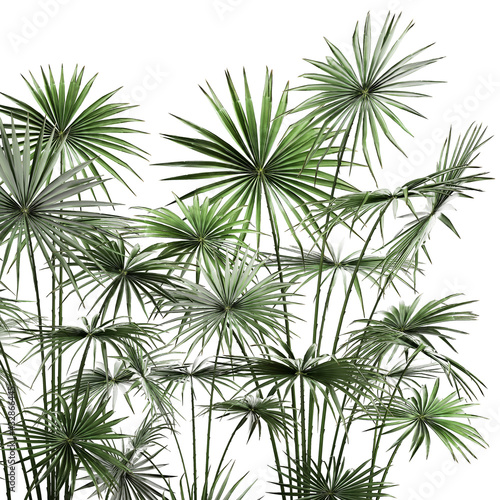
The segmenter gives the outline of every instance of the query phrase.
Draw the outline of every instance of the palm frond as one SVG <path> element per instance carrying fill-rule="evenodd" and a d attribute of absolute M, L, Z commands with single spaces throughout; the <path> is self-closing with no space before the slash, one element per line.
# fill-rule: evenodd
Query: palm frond
<path fill-rule="evenodd" d="M 306 60 L 322 72 L 303 74 L 304 77 L 315 82 L 295 88 L 296 90 L 316 93 L 295 108 L 294 112 L 311 110 L 302 120 L 311 127 L 320 125 L 320 132 L 306 159 L 306 163 L 317 154 L 324 141 L 322 134 L 333 134 L 330 146 L 342 135 L 341 158 L 346 147 L 348 139 L 352 139 L 352 162 L 356 148 L 361 141 L 364 157 L 371 169 L 371 163 L 368 145 L 369 139 L 373 142 L 379 162 L 382 164 L 379 135 L 383 134 L 393 144 L 402 151 L 389 129 L 389 125 L 393 123 L 406 132 L 410 133 L 396 113 L 401 110 L 417 116 L 423 115 L 403 102 L 406 98 L 427 97 L 427 95 L 404 89 L 438 82 L 423 80 L 412 80 L 407 78 L 413 73 L 437 61 L 439 58 L 418 61 L 414 61 L 428 46 L 414 52 L 393 63 L 393 57 L 404 37 L 414 24 L 410 23 L 395 39 L 400 16 L 388 14 L 376 43 L 372 49 L 372 31 L 370 13 L 365 20 L 363 34 L 357 24 L 352 39 L 355 58 L 355 68 L 335 45 L 326 40 L 332 55 L 326 59 L 326 63 L 312 60 Z"/>
<path fill-rule="evenodd" d="M 307 204 L 320 199 L 327 200 L 332 183 L 336 182 L 338 189 L 356 191 L 349 183 L 321 169 L 317 170 L 312 161 L 307 161 L 311 147 L 318 139 L 318 130 L 299 126 L 282 130 L 284 115 L 287 109 L 288 86 L 284 89 L 274 115 L 272 109 L 273 87 L 273 73 L 266 72 L 265 82 L 259 121 L 257 121 L 247 79 L 244 73 L 245 107 L 241 103 L 230 74 L 226 73 L 227 82 L 236 116 L 235 121 L 210 87 L 208 92 L 204 91 L 231 138 L 231 143 L 213 133 L 186 120 L 179 119 L 201 135 L 204 139 L 164 135 L 168 139 L 209 157 L 207 161 L 167 162 L 158 165 L 203 168 L 208 171 L 177 176 L 167 179 L 184 181 L 201 180 L 205 182 L 203 186 L 184 195 L 181 199 L 208 192 L 217 191 L 210 199 L 214 202 L 224 200 L 221 210 L 226 211 L 231 208 L 247 206 L 240 220 L 253 222 L 257 232 L 258 244 L 262 225 L 262 212 L 266 207 L 273 219 L 280 213 L 298 244 L 300 243 L 292 220 L 301 221 L 309 212 Z M 336 154 L 337 148 L 332 148 L 322 162 L 322 167 L 333 167 L 338 163 L 330 158 Z M 325 156 L 325 151 L 319 150 L 312 157 Z M 248 229 L 250 222 L 246 222 L 242 228 Z M 320 134 L 322 140 L 327 138 Z"/>
<path fill-rule="evenodd" d="M 469 456 L 476 457 L 466 442 L 485 447 L 485 442 L 476 429 L 460 420 L 469 420 L 478 416 L 467 413 L 467 409 L 473 405 L 465 402 L 454 393 L 442 398 L 438 398 L 439 380 L 437 378 L 430 393 L 425 385 L 420 391 L 413 389 L 413 396 L 407 399 L 396 397 L 387 410 L 387 418 L 385 424 L 389 429 L 383 432 L 386 434 L 400 432 L 402 433 L 392 447 L 400 445 L 405 439 L 411 436 L 411 457 L 425 444 L 427 458 L 429 454 L 432 434 L 438 437 L 451 453 L 452 457 L 456 460 L 456 452 L 460 453 L 469 462 Z"/>
<path fill-rule="evenodd" d="M 85 163 L 90 175 L 96 177 L 100 168 L 129 187 L 116 169 L 116 164 L 140 177 L 131 166 L 118 155 L 122 154 L 143 158 L 146 153 L 136 146 L 120 137 L 124 134 L 142 133 L 124 124 L 142 121 L 125 117 L 121 114 L 135 107 L 127 104 L 111 102 L 118 89 L 108 93 L 84 107 L 97 75 L 84 83 L 84 69 L 79 70 L 76 65 L 68 86 L 66 86 L 63 66 L 57 84 L 50 66 L 47 70 L 41 69 L 43 82 L 41 86 L 30 72 L 31 82 L 23 77 L 35 101 L 33 105 L 2 93 L 6 97 L 12 102 L 12 106 L 0 105 L 0 111 L 14 119 L 18 130 L 25 128 L 30 140 L 42 135 L 42 147 L 50 144 L 52 135 L 56 145 L 63 151 L 65 159 L 72 166 Z M 29 142 L 25 141 L 25 147 L 30 150 Z"/>

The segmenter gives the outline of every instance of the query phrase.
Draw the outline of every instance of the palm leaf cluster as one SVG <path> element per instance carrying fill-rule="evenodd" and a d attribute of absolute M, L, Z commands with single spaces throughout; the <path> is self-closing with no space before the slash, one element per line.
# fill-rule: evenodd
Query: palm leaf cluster
<path fill-rule="evenodd" d="M 181 181 L 183 192 L 157 207 L 133 207 L 137 215 L 126 217 L 115 214 L 107 175 L 129 187 L 122 172 L 140 173 L 129 161 L 139 161 L 146 153 L 125 136 L 136 137 L 130 104 L 114 102 L 115 90 L 90 101 L 95 77 L 85 81 L 83 70 L 75 69 L 67 85 L 63 68 L 58 78 L 50 68 L 41 70 L 42 83 L 26 79 L 33 103 L 4 94 L 0 110 L 7 118 L 0 126 L 0 278 L 0 379 L 2 423 L 16 411 L 16 427 L 0 429 L 0 456 L 6 497 L 10 500 L 7 454 L 15 454 L 26 500 L 71 500 L 80 488 L 91 497 L 118 500 L 243 500 L 256 497 L 245 459 L 246 446 L 259 446 L 275 474 L 265 489 L 283 500 L 365 500 L 389 497 L 395 459 L 409 459 L 438 439 L 455 459 L 473 459 L 486 443 L 473 425 L 472 401 L 486 386 L 459 358 L 457 339 L 476 318 L 469 298 L 417 296 L 416 275 L 424 275 L 431 231 L 438 220 L 458 235 L 454 222 L 444 213 L 456 199 L 471 199 L 479 182 L 489 178 L 477 165 L 478 154 L 487 140 L 485 128 L 474 124 L 456 139 L 449 133 L 434 169 L 429 168 L 397 189 L 354 187 L 369 169 L 374 177 L 373 148 L 381 165 L 383 136 L 401 150 L 394 127 L 408 133 L 403 114 L 422 115 L 405 102 L 427 95 L 412 89 L 435 82 L 415 75 L 438 59 L 419 59 L 426 48 L 398 57 L 411 24 L 399 31 L 400 17 L 389 15 L 375 38 L 369 14 L 363 28 L 355 26 L 352 62 L 329 40 L 326 62 L 309 59 L 316 72 L 303 75 L 310 83 L 275 93 L 273 71 L 265 70 L 263 91 L 257 100 L 244 70 L 241 85 L 226 71 L 227 105 L 208 83 L 202 90 L 223 126 L 213 131 L 180 117 L 177 122 L 193 131 L 194 138 L 171 130 L 162 137 L 192 151 L 193 159 L 157 163 L 168 170 L 167 182 Z M 364 429 L 361 449 L 352 454 L 353 434 Z M 391 210 L 395 217 L 388 235 L 383 225 Z M 305 92 L 309 96 L 296 106 L 288 103 Z M 97 188 L 103 188 L 108 201 L 99 201 Z M 389 460 L 382 451 L 390 437 Z M 354 248 L 342 254 L 342 241 Z M 445 397 L 439 394 L 444 383 L 449 383 Z"/>

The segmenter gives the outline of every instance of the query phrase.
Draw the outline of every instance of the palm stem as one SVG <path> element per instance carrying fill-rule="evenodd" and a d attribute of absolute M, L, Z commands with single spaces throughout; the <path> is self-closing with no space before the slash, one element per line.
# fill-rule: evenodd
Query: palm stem
<path fill-rule="evenodd" d="M 31 445 L 31 441 L 29 437 L 29 433 L 23 414 L 21 402 L 18 394 L 14 378 L 11 371 L 7 356 L 0 341 L 0 354 L 4 362 L 0 361 L 0 368 L 6 375 L 9 384 L 12 389 L 22 428 L 26 440 L 31 469 L 33 476 L 33 481 L 37 495 L 38 500 L 42 499 L 40 484 L 38 480 L 38 472 L 34 458 L 32 453 L 29 453 L 32 449 Z M 30 483 L 20 449 L 18 449 L 19 458 L 25 479 L 25 483 L 28 488 L 28 495 L 31 500 L 32 498 L 31 490 L 34 488 L 29 488 Z M 4 408 L 3 403 L 1 408 Z M 7 415 L 4 410 L 7 419 Z"/>
<path fill-rule="evenodd" d="M 193 464 L 193 496 L 196 500 L 197 496 L 197 466 L 196 443 L 197 442 L 196 437 L 195 408 L 194 402 L 195 398 L 194 392 L 193 380 L 191 379 L 190 391 L 191 401 L 191 410 L 192 432 L 192 442 Z"/>
<path fill-rule="evenodd" d="M 41 306 L 41 302 L 37 270 L 36 266 L 33 246 L 31 238 L 29 236 L 29 228 L 28 231 L 28 251 L 35 293 L 37 314 L 38 318 L 37 317 L 38 328 L 40 336 L 40 346 L 41 366 L 44 367 L 45 363 L 45 349 L 43 337 L 43 330 Z M 48 398 L 47 383 L 45 369 L 41 369 L 42 380 L 43 402 L 43 408 L 46 413 L 48 409 Z M 47 493 L 49 498 L 51 498 L 52 492 L 52 484 L 51 477 L 47 476 Z"/>
<path fill-rule="evenodd" d="M 205 463 L 205 476 L 202 494 L 202 500 L 207 500 L 208 496 L 208 484 L 209 474 L 210 452 L 211 430 L 212 425 L 213 403 L 214 396 L 215 390 L 215 381 L 218 359 L 222 345 L 223 337 L 223 333 L 221 330 L 218 342 L 215 358 L 214 365 L 214 373 L 212 379 L 210 394 L 209 408 L 208 413 L 207 436 L 206 446 Z"/>
<path fill-rule="evenodd" d="M 280 460 L 276 440 L 276 438 L 272 432 L 270 432 L 270 438 L 277 472 L 281 495 L 283 500 L 286 498 L 285 494 Z M 291 464 L 290 448 L 288 440 L 285 435 L 285 450 L 287 458 L 289 471 L 290 470 Z M 262 398 L 263 396 L 262 390 L 259 387 L 253 368 L 250 371 L 255 384 L 258 389 L 258 396 Z M 247 358 L 248 356 L 245 348 L 238 337 L 236 335 L 235 339 L 244 357 Z M 281 411 L 283 415 L 283 424 L 286 425 L 285 410 L 281 406 Z M 281 401 L 280 391 L 277 391 L 277 395 L 280 401 Z"/>
<path fill-rule="evenodd" d="M 372 450 L 371 467 L 373 473 L 376 465 L 376 461 L 385 424 L 393 401 L 398 391 L 399 387 L 406 372 L 416 357 L 424 348 L 424 344 L 420 344 L 420 346 L 412 353 L 400 375 L 390 397 L 389 401 L 385 407 L 384 415 L 380 424 L 376 420 Z"/>
<path fill-rule="evenodd" d="M 263 186 L 270 224 L 276 258 L 280 283 L 284 283 L 280 254 L 279 234 L 274 222 L 274 220 L 271 208 L 271 202 L 268 190 L 265 186 Z M 293 428 L 294 432 L 295 456 L 298 461 L 300 453 L 298 421 L 297 404 L 295 391 L 292 387 L 291 394 L 291 399 L 294 416 L 294 424 Z M 286 342 L 289 347 L 291 346 L 290 330 L 288 317 L 285 316 L 285 322 Z M 283 295 L 283 308 L 285 315 L 287 315 L 287 306 Z M 281 293 L 286 294 L 286 289 L 282 288 Z"/>

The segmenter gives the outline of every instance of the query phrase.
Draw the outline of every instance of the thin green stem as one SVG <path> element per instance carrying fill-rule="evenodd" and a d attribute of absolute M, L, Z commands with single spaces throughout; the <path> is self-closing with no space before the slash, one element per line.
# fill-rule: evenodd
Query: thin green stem
<path fill-rule="evenodd" d="M 265 196 L 266 205 L 268 210 L 268 215 L 271 227 L 271 231 L 276 258 L 279 278 L 281 284 L 284 284 L 280 253 L 279 233 L 275 225 L 271 205 L 270 195 L 266 186 L 263 185 Z M 291 391 L 291 400 L 294 416 L 294 430 L 295 458 L 299 461 L 300 453 L 298 419 L 296 394 L 294 388 Z M 285 314 L 285 330 L 287 346 L 291 347 L 291 342 L 290 327 L 288 318 L 288 314 L 285 295 L 283 295 L 283 310 Z M 284 287 L 280 290 L 282 294 L 286 294 L 286 290 Z M 290 466 L 290 458 L 288 455 L 289 464 Z M 276 464 L 278 469 L 279 463 Z"/>
<path fill-rule="evenodd" d="M 192 440 L 193 466 L 193 486 L 194 498 L 197 499 L 197 466 L 196 443 L 197 443 L 196 436 L 195 408 L 195 402 L 194 404 L 195 397 L 193 384 L 193 380 L 191 378 L 190 391 L 191 406 Z"/>
<path fill-rule="evenodd" d="M 223 466 L 223 463 L 231 444 L 237 432 L 242 426 L 244 422 L 245 421 L 241 421 L 235 428 L 231 434 L 230 438 L 229 439 L 221 456 L 214 478 L 217 478 Z"/>
<path fill-rule="evenodd" d="M 385 468 L 381 481 L 382 485 L 384 483 L 395 458 L 403 442 L 399 442 L 395 447 Z M 380 487 L 377 494 L 376 498 L 373 500 L 379 500 L 381 497 L 382 487 Z"/>
<path fill-rule="evenodd" d="M 206 446 L 205 463 L 205 472 L 203 489 L 202 494 L 202 500 L 207 500 L 208 490 L 208 483 L 210 468 L 209 470 L 210 460 L 210 452 L 211 430 L 212 425 L 213 403 L 214 396 L 215 390 L 215 381 L 218 359 L 222 345 L 223 338 L 223 332 L 221 331 L 218 341 L 214 364 L 214 372 L 211 385 L 209 406 L 208 413 L 207 436 Z"/>
<path fill-rule="evenodd" d="M 392 403 L 397 393 L 404 376 L 411 364 L 417 356 L 424 348 L 424 344 L 421 344 L 412 354 L 409 358 L 393 390 L 389 401 L 385 407 L 384 415 L 380 424 L 376 420 L 374 435 L 372 451 L 371 466 L 372 472 L 375 470 L 377 456 L 380 447 L 380 443 L 386 421 L 389 414 Z"/>
<path fill-rule="evenodd" d="M 34 458 L 32 453 L 29 453 L 32 449 L 30 435 L 23 414 L 21 400 L 20 400 L 15 382 L 8 360 L 8 358 L 0 342 L 0 354 L 4 362 L 0 362 L 0 368 L 6 376 L 8 382 L 12 389 L 21 424 L 26 441 L 26 446 L 28 451 L 28 455 L 31 467 L 31 471 L 33 475 L 33 480 L 38 500 L 42 499 L 41 489 L 38 479 L 38 472 Z M 29 488 L 30 483 L 22 456 L 21 451 L 18 446 L 19 461 L 20 460 L 26 485 L 28 489 L 28 495 L 30 499 L 32 499 L 31 488 Z"/>
<path fill-rule="evenodd" d="M 306 422 L 305 413 L 306 415 L 305 400 L 304 378 L 303 374 L 299 374 L 300 396 L 300 406 L 301 426 L 301 430 L 302 458 L 303 466 L 306 466 L 308 454 L 306 439 Z"/>
<path fill-rule="evenodd" d="M 40 293 L 39 288 L 38 275 L 35 260 L 33 245 L 29 233 L 29 228 L 27 227 L 28 252 L 34 287 L 35 292 L 37 315 L 38 316 L 37 320 L 40 337 L 40 346 L 41 366 L 45 366 L 45 349 L 43 337 L 43 330 Z M 48 398 L 46 374 L 45 370 L 41 369 L 42 379 L 43 403 L 43 408 L 46 413 L 48 410 Z M 52 492 L 52 484 L 51 477 L 47 476 L 47 493 L 49 498 L 51 498 Z"/>
<path fill-rule="evenodd" d="M 283 475 L 281 470 L 281 466 L 278 449 L 276 441 L 276 438 L 272 432 L 270 432 L 270 438 L 274 457 L 280 490 L 282 498 L 286 499 L 283 480 Z M 289 443 L 287 438 L 288 434 L 285 434 L 285 449 L 289 470 L 291 470 L 291 460 Z M 257 389 L 258 389 L 258 396 L 262 398 L 263 396 L 262 390 L 259 387 L 258 382 L 253 369 L 251 369 L 251 374 Z M 246 358 L 248 358 L 245 347 L 237 336 L 234 337 L 241 351 L 242 355 Z M 286 427 L 286 413 L 283 407 L 280 404 L 283 417 L 283 423 Z M 280 402 L 282 401 L 279 389 L 277 392 L 277 396 Z"/>

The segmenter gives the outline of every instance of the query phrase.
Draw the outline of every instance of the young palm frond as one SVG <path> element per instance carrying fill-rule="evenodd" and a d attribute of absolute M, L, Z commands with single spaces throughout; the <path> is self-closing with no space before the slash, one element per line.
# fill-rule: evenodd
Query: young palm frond
<path fill-rule="evenodd" d="M 321 125 L 320 131 L 306 158 L 306 163 L 317 154 L 324 141 L 323 134 L 333 135 L 330 145 L 343 134 L 340 159 L 343 155 L 349 137 L 354 133 L 351 163 L 357 146 L 360 140 L 364 156 L 371 169 L 368 141 L 371 136 L 380 164 L 382 164 L 380 149 L 379 131 L 402 152 L 390 131 L 387 121 L 393 122 L 406 132 L 410 133 L 394 111 L 401 110 L 417 116 L 422 116 L 419 112 L 404 103 L 399 99 L 426 97 L 428 95 L 404 89 L 438 82 L 406 79 L 410 75 L 436 61 L 440 58 L 411 62 L 429 46 L 425 47 L 393 63 L 392 59 L 403 38 L 413 25 L 411 22 L 394 41 L 400 16 L 388 15 L 375 45 L 372 50 L 372 32 L 370 14 L 367 14 L 362 36 L 357 24 L 352 41 L 355 58 L 356 70 L 335 45 L 326 40 L 333 57 L 327 57 L 326 63 L 312 60 L 306 60 L 322 72 L 302 75 L 315 82 L 298 87 L 294 90 L 318 92 L 292 110 L 295 112 L 311 110 L 302 120 L 310 127 Z"/>
<path fill-rule="evenodd" d="M 97 166 L 101 167 L 113 177 L 127 185 L 112 165 L 114 163 L 130 171 L 139 177 L 130 165 L 116 155 L 120 153 L 144 158 L 145 152 L 129 142 L 122 139 L 120 135 L 141 132 L 122 125 L 128 123 L 142 121 L 131 118 L 126 118 L 120 115 L 134 106 L 122 103 L 114 103 L 110 101 L 118 89 L 101 97 L 82 110 L 82 107 L 98 74 L 83 84 L 84 69 L 79 71 L 76 66 L 67 88 L 65 83 L 64 70 L 62 66 L 59 82 L 55 80 L 50 66 L 47 73 L 42 69 L 43 86 L 40 86 L 32 75 L 32 83 L 23 77 L 36 102 L 37 108 L 23 101 L 2 93 L 6 97 L 13 102 L 14 106 L 0 105 L 0 110 L 18 122 L 16 128 L 21 130 L 24 126 L 31 140 L 42 134 L 44 147 L 50 143 L 50 137 L 54 136 L 54 143 L 61 148 L 70 165 L 85 163 L 92 176 L 98 176 Z M 29 143 L 25 142 L 25 147 L 29 150 Z"/>
<path fill-rule="evenodd" d="M 240 428 L 248 421 L 249 427 L 248 442 L 257 428 L 260 440 L 263 422 L 266 425 L 270 433 L 278 437 L 281 436 L 286 437 L 290 432 L 291 425 L 293 425 L 293 419 L 290 414 L 286 413 L 286 409 L 282 402 L 272 397 L 263 398 L 252 395 L 248 395 L 242 399 L 233 399 L 215 403 L 210 407 L 215 411 L 220 411 L 224 413 L 219 418 L 229 417 L 231 419 L 239 419 L 236 429 Z"/>
<path fill-rule="evenodd" d="M 254 281 L 259 270 L 263 267 L 264 263 L 257 263 L 255 255 L 248 261 L 246 254 L 242 259 L 231 264 L 227 256 L 224 269 L 210 265 L 202 272 L 210 288 L 193 284 L 185 290 L 172 292 L 173 302 L 168 312 L 180 314 L 180 318 L 171 321 L 180 322 L 175 340 L 181 342 L 191 341 L 189 351 L 191 352 L 198 343 L 206 344 L 215 334 L 219 335 L 231 352 L 234 339 L 241 349 L 252 348 L 251 344 L 263 344 L 267 340 L 275 341 L 285 334 L 281 322 L 294 317 L 278 307 L 289 294 L 281 290 L 289 285 L 280 283 L 274 273 L 257 282 Z"/>
<path fill-rule="evenodd" d="M 298 126 L 282 131 L 284 115 L 287 109 L 288 85 L 284 90 L 274 116 L 272 110 L 273 77 L 271 72 L 266 74 L 259 121 L 256 116 L 245 72 L 244 77 L 245 94 L 243 107 L 230 75 L 226 71 L 226 77 L 236 117 L 235 122 L 210 87 L 208 93 L 204 91 L 232 139 L 232 143 L 205 129 L 185 120 L 179 119 L 201 135 L 204 139 L 164 135 L 168 139 L 188 147 L 211 158 L 207 161 L 169 162 L 158 165 L 206 168 L 210 171 L 173 177 L 168 180 L 205 180 L 205 185 L 185 195 L 181 199 L 218 189 L 219 193 L 212 195 L 212 202 L 223 200 L 222 212 L 235 207 L 247 206 L 242 219 L 254 222 L 256 231 L 261 232 L 261 212 L 265 206 L 273 220 L 278 213 L 282 214 L 293 236 L 296 232 L 290 216 L 299 221 L 309 212 L 307 204 L 319 199 L 328 200 L 330 187 L 335 180 L 334 176 L 322 170 L 317 170 L 312 161 L 308 161 L 310 148 L 317 141 L 318 133 L 315 129 Z M 351 185 L 337 177 L 337 189 L 356 191 Z M 335 166 L 337 162 L 328 157 L 322 161 L 322 167 Z M 324 156 L 325 152 L 319 149 L 313 157 Z M 331 147 L 330 154 L 334 154 L 337 150 Z M 243 228 L 248 229 L 248 221 Z M 326 138 L 320 133 L 321 140 Z"/>
<path fill-rule="evenodd" d="M 79 406 L 74 399 L 70 405 L 60 396 L 61 411 L 55 412 L 31 410 L 24 410 L 26 414 L 30 414 L 33 418 L 25 418 L 29 425 L 27 435 L 20 433 L 15 437 L 20 444 L 27 443 L 21 450 L 26 449 L 37 462 L 34 483 L 27 486 L 31 490 L 41 484 L 52 471 L 58 469 L 55 486 L 57 493 L 67 484 L 68 494 L 74 495 L 76 482 L 81 468 L 86 471 L 95 487 L 99 488 L 101 478 L 108 486 L 114 485 L 115 479 L 104 464 L 110 464 L 121 469 L 125 469 L 122 452 L 109 445 L 110 441 L 124 439 L 124 435 L 114 432 L 113 427 L 125 418 L 111 419 L 113 411 L 106 411 L 106 401 L 102 401 L 95 407 L 89 407 L 88 393 Z"/>
<path fill-rule="evenodd" d="M 479 379 L 457 362 L 445 355 L 438 352 L 434 346 L 433 339 L 440 340 L 453 349 L 451 342 L 452 338 L 450 334 L 455 333 L 462 334 L 466 332 L 444 325 L 456 321 L 470 321 L 476 319 L 476 315 L 468 311 L 457 309 L 474 301 L 445 303 L 457 295 L 453 295 L 440 299 L 431 301 L 419 308 L 419 297 L 410 306 L 400 303 L 398 307 L 391 307 L 389 311 L 383 312 L 383 319 L 357 320 L 368 325 L 364 328 L 351 333 L 351 337 L 348 343 L 350 353 L 358 353 L 365 359 L 372 360 L 374 364 L 379 364 L 385 359 L 390 359 L 400 351 L 406 356 L 420 348 L 422 353 L 440 366 L 442 371 L 457 388 L 461 388 L 471 397 L 474 393 L 464 377 L 469 379 L 481 390 L 484 385 Z"/>
<path fill-rule="evenodd" d="M 378 492 L 393 486 L 386 483 L 374 480 L 376 476 L 383 472 L 383 469 L 373 472 L 366 461 L 355 469 L 345 469 L 345 461 L 339 462 L 334 459 L 327 467 L 325 462 L 318 464 L 313 461 L 307 464 L 295 461 L 291 468 L 282 474 L 286 479 L 282 485 L 291 491 L 290 496 L 304 500 L 372 500 Z M 381 492 L 378 497 L 387 497 L 392 495 Z"/>
<path fill-rule="evenodd" d="M 421 391 L 412 390 L 413 396 L 408 399 L 396 397 L 387 409 L 387 418 L 385 424 L 389 429 L 383 432 L 387 434 L 402 431 L 401 435 L 391 447 L 399 446 L 408 436 L 412 435 L 411 448 L 411 458 L 425 442 L 426 455 L 428 458 L 431 442 L 431 434 L 435 434 L 449 450 L 454 460 L 456 460 L 455 452 L 458 452 L 469 462 L 469 455 L 476 458 L 466 441 L 485 447 L 485 442 L 477 430 L 460 420 L 465 419 L 477 418 L 476 415 L 468 414 L 465 410 L 473 405 L 465 402 L 453 393 L 441 399 L 438 397 L 439 379 L 436 379 L 430 395 L 426 386 L 422 387 Z"/>
<path fill-rule="evenodd" d="M 134 228 L 142 235 L 168 241 L 157 246 L 163 249 L 159 257 L 167 259 L 174 259 L 189 264 L 193 262 L 200 265 L 210 263 L 224 266 L 226 254 L 236 254 L 236 248 L 244 244 L 240 240 L 241 235 L 250 232 L 241 227 L 246 221 L 237 219 L 242 209 L 236 208 L 228 210 L 220 209 L 221 200 L 212 204 L 207 197 L 201 204 L 198 197 L 194 195 L 192 205 L 188 206 L 180 199 L 176 197 L 176 202 L 185 218 L 182 218 L 167 208 L 150 209 L 144 208 L 147 214 L 140 217 L 140 223 Z M 200 269 L 199 265 L 196 269 L 198 281 Z"/>

